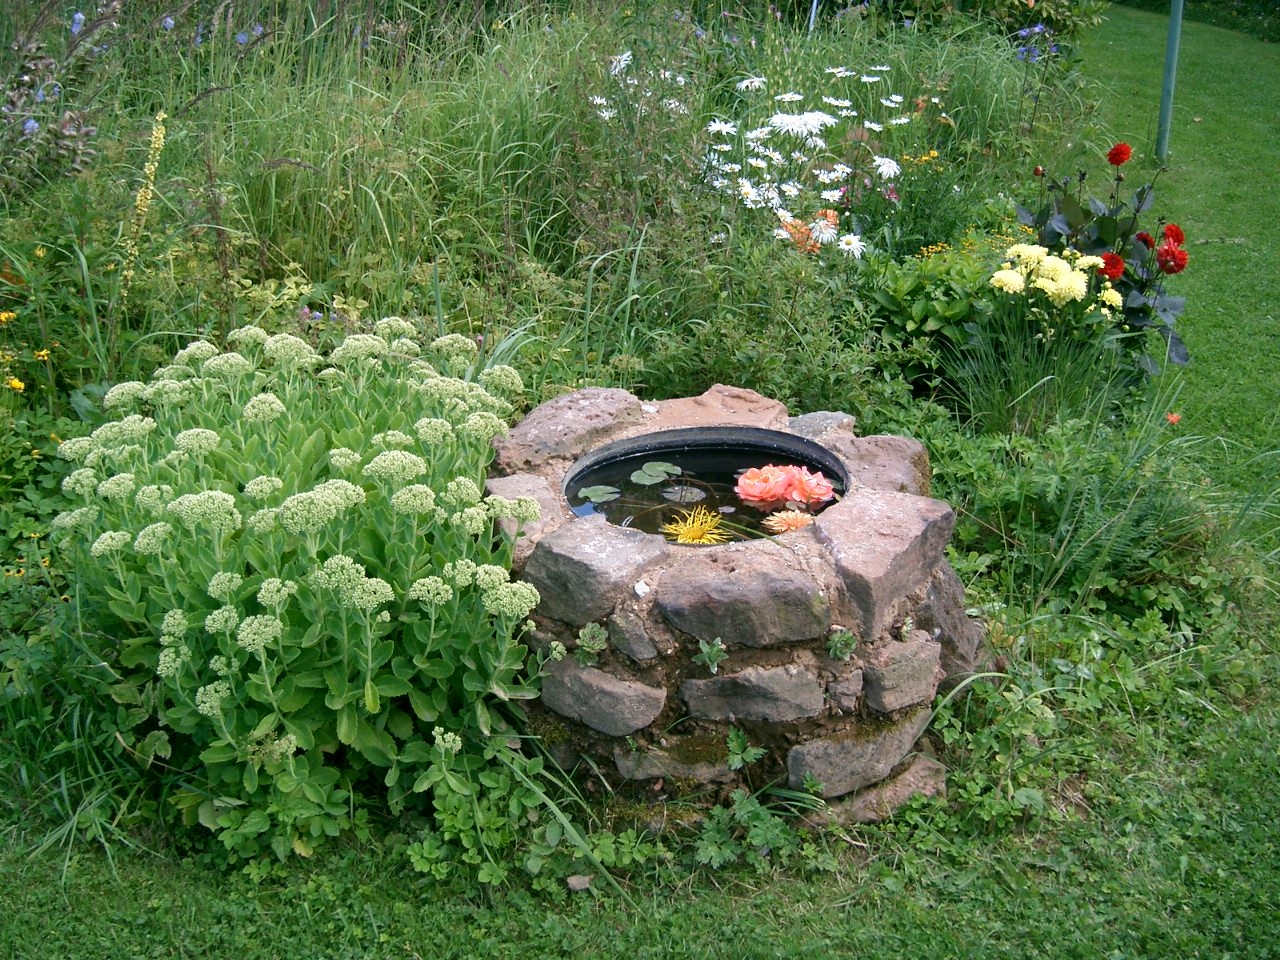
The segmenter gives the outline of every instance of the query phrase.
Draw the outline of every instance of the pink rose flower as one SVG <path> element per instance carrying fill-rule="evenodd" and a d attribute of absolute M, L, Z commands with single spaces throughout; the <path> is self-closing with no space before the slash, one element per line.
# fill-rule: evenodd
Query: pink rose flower
<path fill-rule="evenodd" d="M 750 468 L 741 475 L 735 487 L 735 493 L 746 504 L 763 509 L 771 509 L 785 502 L 792 482 L 788 470 L 771 464 L 758 468 Z"/>
<path fill-rule="evenodd" d="M 804 467 L 795 466 L 786 468 L 790 473 L 791 485 L 787 495 L 789 500 L 808 506 L 824 503 L 834 497 L 833 485 L 825 478 L 821 472 L 811 473 Z"/>

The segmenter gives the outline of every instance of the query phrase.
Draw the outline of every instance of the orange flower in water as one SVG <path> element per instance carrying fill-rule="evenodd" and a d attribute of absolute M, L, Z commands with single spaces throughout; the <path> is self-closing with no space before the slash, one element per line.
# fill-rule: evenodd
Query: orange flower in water
<path fill-rule="evenodd" d="M 750 468 L 740 476 L 735 487 L 735 494 L 747 504 L 764 509 L 769 509 L 778 505 L 786 500 L 792 483 L 792 479 L 788 469 L 770 464 L 759 468 Z"/>
<path fill-rule="evenodd" d="M 787 496 L 790 501 L 806 506 L 824 503 L 834 497 L 833 485 L 820 473 L 810 473 L 805 467 L 789 467 L 791 483 Z"/>
<path fill-rule="evenodd" d="M 772 533 L 779 534 L 801 529 L 813 523 L 814 519 L 813 515 L 799 510 L 785 509 L 772 514 L 763 521 L 763 526 Z"/>

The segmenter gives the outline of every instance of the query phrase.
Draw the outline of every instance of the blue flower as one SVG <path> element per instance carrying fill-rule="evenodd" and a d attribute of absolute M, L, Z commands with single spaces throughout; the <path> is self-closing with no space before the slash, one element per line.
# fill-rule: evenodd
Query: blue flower
<path fill-rule="evenodd" d="M 255 24 L 252 30 L 254 36 L 259 37 L 263 35 L 265 27 L 261 24 Z"/>
<path fill-rule="evenodd" d="M 80 33 L 85 23 L 86 19 L 85 15 L 81 12 L 77 12 L 73 15 L 70 27 L 70 31 L 72 35 L 76 35 Z"/>
<path fill-rule="evenodd" d="M 240 45 L 244 45 L 248 43 L 249 38 L 247 33 L 240 31 L 235 36 L 235 42 Z"/>
<path fill-rule="evenodd" d="M 25 137 L 32 137 L 39 129 L 39 124 L 34 119 L 28 118 L 23 124 L 22 129 Z"/>
<path fill-rule="evenodd" d="M 174 19 L 170 16 L 165 16 L 160 23 L 161 27 L 166 31 L 171 31 L 175 25 Z"/>

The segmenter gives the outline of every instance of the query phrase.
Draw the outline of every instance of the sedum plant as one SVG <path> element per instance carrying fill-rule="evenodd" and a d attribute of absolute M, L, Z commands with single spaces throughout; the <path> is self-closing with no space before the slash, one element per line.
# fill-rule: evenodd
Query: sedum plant
<path fill-rule="evenodd" d="M 148 382 L 118 383 L 102 399 L 109 419 L 89 436 L 64 442 L 58 453 L 75 464 L 63 487 L 75 504 L 54 521 L 70 574 L 78 629 L 122 712 L 120 736 L 146 762 L 158 756 L 188 775 L 176 800 L 187 816 L 215 829 L 233 854 L 252 857 L 269 843 L 279 854 L 308 852 L 318 839 L 359 823 L 361 793 L 374 783 L 397 811 L 413 793 L 430 791 L 439 813 L 443 791 L 467 796 L 479 768 L 502 761 L 536 774 L 538 761 L 514 756 L 495 703 L 533 697 L 520 636 L 538 597 L 532 586 L 508 579 L 511 538 L 538 514 L 536 501 L 482 495 L 492 438 L 505 431 L 510 399 L 524 388 L 515 369 L 499 365 L 464 379 L 478 365 L 474 341 L 454 334 L 420 345 L 415 323 L 389 317 L 323 355 L 299 337 L 248 326 L 229 333 L 230 350 L 200 340 L 182 350 Z"/>

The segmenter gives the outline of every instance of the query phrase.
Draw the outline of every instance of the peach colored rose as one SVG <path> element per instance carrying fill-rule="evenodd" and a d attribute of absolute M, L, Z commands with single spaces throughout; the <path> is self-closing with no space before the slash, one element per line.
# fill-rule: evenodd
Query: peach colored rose
<path fill-rule="evenodd" d="M 811 473 L 804 467 L 795 466 L 787 468 L 791 482 L 787 497 L 790 501 L 807 506 L 823 503 L 833 498 L 834 490 L 832 485 L 821 472 Z"/>
<path fill-rule="evenodd" d="M 815 518 L 810 514 L 800 510 L 784 509 L 773 513 L 763 521 L 763 526 L 772 533 L 779 534 L 800 529 L 812 523 Z"/>
<path fill-rule="evenodd" d="M 792 480 L 787 469 L 773 465 L 768 465 L 758 468 L 749 468 L 739 478 L 735 488 L 736 495 L 746 504 L 762 509 L 772 509 L 786 501 Z"/>

